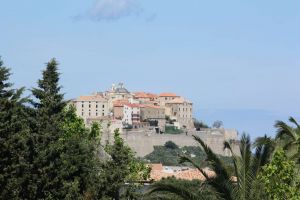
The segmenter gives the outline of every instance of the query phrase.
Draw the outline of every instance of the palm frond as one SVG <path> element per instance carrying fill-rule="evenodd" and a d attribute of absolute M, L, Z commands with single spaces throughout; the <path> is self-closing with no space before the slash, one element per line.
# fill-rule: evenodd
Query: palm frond
<path fill-rule="evenodd" d="M 235 173 L 236 178 L 237 176 L 237 182 L 239 182 L 238 173 L 237 160 L 236 155 L 235 155 L 231 146 L 229 142 L 228 141 L 224 141 L 224 149 L 229 149 L 231 153 L 232 156 L 231 156 L 234 167 Z"/>
<path fill-rule="evenodd" d="M 232 199 L 232 190 L 233 186 L 231 185 L 234 184 L 230 181 L 230 177 L 223 163 L 219 158 L 202 140 L 202 139 L 197 136 L 193 135 L 194 139 L 199 143 L 205 152 L 207 156 L 207 160 L 211 166 L 212 170 L 216 173 L 216 176 L 212 178 L 207 179 L 205 183 L 206 183 L 214 188 L 216 192 L 218 192 L 222 198 L 230 200 Z M 229 185 L 232 186 L 232 187 L 227 186 Z"/>
<path fill-rule="evenodd" d="M 294 124 L 297 128 L 298 129 L 300 130 L 300 126 L 296 120 L 292 117 L 291 118 L 290 116 L 289 121 Z"/>
<path fill-rule="evenodd" d="M 203 176 L 204 176 L 206 180 L 210 178 L 206 172 L 198 165 L 190 158 L 184 155 L 180 156 L 179 164 L 180 163 L 182 163 L 187 162 L 191 164 L 200 171 Z"/>
<path fill-rule="evenodd" d="M 272 154 L 275 149 L 275 147 L 276 145 L 274 140 L 266 135 L 263 136 L 265 137 L 260 137 L 256 139 L 253 146 L 255 147 L 255 152 L 251 166 L 254 176 L 256 176 L 260 170 L 262 166 L 263 166 L 268 163 Z"/>
<path fill-rule="evenodd" d="M 281 139 L 285 137 L 291 138 L 293 140 L 297 140 L 297 136 L 294 133 L 294 132 L 293 128 L 286 124 L 285 122 L 281 121 L 276 121 L 275 125 L 275 129 L 276 127 L 277 129 L 276 139 Z"/>

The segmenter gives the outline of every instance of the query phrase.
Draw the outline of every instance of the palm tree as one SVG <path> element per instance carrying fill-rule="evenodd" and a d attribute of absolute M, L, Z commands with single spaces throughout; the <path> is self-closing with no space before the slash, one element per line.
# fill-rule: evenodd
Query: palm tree
<path fill-rule="evenodd" d="M 274 124 L 277 129 L 277 133 L 275 138 L 279 146 L 284 147 L 282 148 L 286 151 L 288 156 L 294 160 L 296 160 L 299 165 L 300 161 L 300 126 L 297 122 L 293 117 L 289 117 L 289 122 L 291 122 L 293 126 L 291 126 L 282 121 L 278 121 Z"/>
<path fill-rule="evenodd" d="M 255 153 L 253 155 L 252 153 L 250 137 L 243 133 L 240 143 L 240 155 L 235 155 L 229 142 L 224 142 L 224 147 L 230 150 L 232 154 L 232 161 L 234 168 L 234 175 L 236 180 L 232 177 L 226 167 L 217 155 L 197 136 L 193 136 L 196 141 L 198 142 L 205 152 L 207 156 L 206 160 L 207 160 L 211 168 L 215 173 L 216 175 L 212 177 L 208 175 L 205 171 L 190 158 L 186 156 L 180 156 L 180 162 L 189 162 L 202 173 L 206 180 L 199 185 L 199 189 L 203 192 L 195 194 L 186 187 L 179 187 L 176 185 L 172 185 L 165 183 L 156 183 L 151 186 L 149 192 L 150 193 L 158 191 L 167 191 L 178 195 L 184 198 L 189 194 L 194 198 L 187 198 L 190 199 L 207 199 L 204 192 L 208 190 L 214 192 L 216 198 L 221 199 L 230 200 L 239 199 L 243 200 L 254 199 L 261 199 L 262 197 L 261 189 L 257 180 L 257 175 L 261 169 L 268 161 L 271 154 L 270 152 L 272 148 L 270 144 L 258 144 L 255 149 Z"/>

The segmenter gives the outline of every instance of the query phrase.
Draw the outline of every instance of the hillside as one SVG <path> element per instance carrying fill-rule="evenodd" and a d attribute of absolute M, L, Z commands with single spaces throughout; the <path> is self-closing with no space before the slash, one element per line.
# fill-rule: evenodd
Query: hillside
<path fill-rule="evenodd" d="M 198 164 L 202 167 L 206 167 L 210 165 L 205 161 L 206 157 L 204 152 L 203 151 L 200 147 L 190 146 L 185 146 L 181 148 L 180 148 L 174 143 L 170 141 L 163 146 L 154 146 L 154 151 L 151 153 L 145 156 L 144 158 L 151 163 L 162 163 L 163 165 L 170 166 L 188 166 L 188 164 L 184 163 L 183 164 L 179 164 L 179 155 L 186 155 L 190 157 Z M 231 166 L 231 158 L 229 157 L 220 156 L 221 160 L 227 165 Z"/>

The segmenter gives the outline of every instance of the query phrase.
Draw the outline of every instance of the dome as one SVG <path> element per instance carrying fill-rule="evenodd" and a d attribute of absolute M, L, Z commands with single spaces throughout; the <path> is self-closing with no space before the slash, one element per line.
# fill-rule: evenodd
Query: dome
<path fill-rule="evenodd" d="M 129 93 L 129 91 L 125 88 L 116 88 L 115 91 L 117 93 Z"/>
<path fill-rule="evenodd" d="M 125 88 L 123 83 L 119 83 L 117 87 L 116 87 L 114 92 L 117 93 L 129 93 L 129 91 Z"/>

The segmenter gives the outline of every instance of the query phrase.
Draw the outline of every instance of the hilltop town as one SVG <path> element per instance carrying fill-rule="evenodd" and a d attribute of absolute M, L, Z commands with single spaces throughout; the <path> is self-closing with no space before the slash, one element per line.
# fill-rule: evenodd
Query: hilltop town
<path fill-rule="evenodd" d="M 90 124 L 93 122 L 100 122 L 109 121 L 114 128 L 125 129 L 138 129 L 153 128 L 158 133 L 163 133 L 167 130 L 181 130 L 187 131 L 194 130 L 193 117 L 193 103 L 187 100 L 183 97 L 173 93 L 166 93 L 156 94 L 144 92 L 129 92 L 121 82 L 117 85 L 113 84 L 109 91 L 101 92 L 97 92 L 93 94 L 85 96 L 81 96 L 73 100 L 72 101 L 76 109 L 77 115 L 83 118 L 86 124 Z"/>
<path fill-rule="evenodd" d="M 193 116 L 193 103 L 184 97 L 173 93 L 167 92 L 159 94 L 155 94 L 146 92 L 131 92 L 125 88 L 124 84 L 120 83 L 116 85 L 114 83 L 109 90 L 104 92 L 96 92 L 90 95 L 84 96 L 80 96 L 70 102 L 75 106 L 77 115 L 82 118 L 87 126 L 91 126 L 93 122 L 101 123 L 103 131 L 103 139 L 106 141 L 113 141 L 110 135 L 115 129 L 119 129 L 121 136 L 136 153 L 138 157 L 143 157 L 152 152 L 155 146 L 159 146 L 163 145 L 168 141 L 173 141 L 180 147 L 197 145 L 191 135 L 197 135 L 211 147 L 215 153 L 226 156 L 230 155 L 229 151 L 223 149 L 223 141 L 232 141 L 236 142 L 238 137 L 237 131 L 232 129 L 216 128 L 208 128 L 196 129 L 194 125 Z M 237 144 L 233 144 L 233 151 L 238 152 Z"/>

